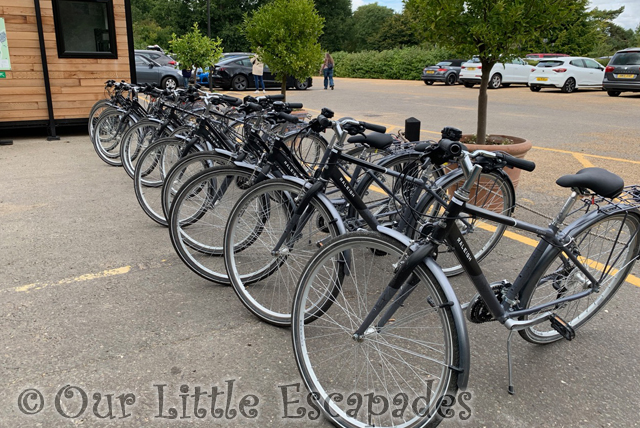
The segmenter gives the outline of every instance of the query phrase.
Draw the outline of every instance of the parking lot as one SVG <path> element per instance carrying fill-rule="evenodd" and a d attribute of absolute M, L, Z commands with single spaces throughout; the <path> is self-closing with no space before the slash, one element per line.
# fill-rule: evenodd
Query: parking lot
<path fill-rule="evenodd" d="M 61 140 L 16 139 L 14 145 L 0 147 L 0 302 L 1 350 L 0 425 L 17 427 L 98 426 L 268 426 L 330 426 L 310 413 L 291 350 L 289 330 L 264 325 L 247 312 L 230 288 L 209 283 L 186 268 L 175 254 L 166 229 L 152 222 L 139 208 L 130 178 L 120 169 L 107 166 L 95 154 L 87 135 L 62 136 Z M 576 340 L 540 347 L 513 339 L 515 396 L 507 394 L 506 330 L 496 323 L 469 326 L 472 355 L 468 420 L 457 410 L 443 427 L 631 427 L 640 425 L 639 327 L 636 315 L 640 309 L 640 266 L 636 266 L 629 280 L 601 314 L 577 333 Z M 537 162 L 536 171 L 523 174 L 518 185 L 518 218 L 545 225 L 568 193 L 554 184 L 556 178 L 591 165 L 616 171 L 628 184 L 640 182 L 639 121 L 640 95 L 624 94 L 614 99 L 595 89 L 565 95 L 554 89 L 536 93 L 516 85 L 489 92 L 489 132 L 528 138 L 535 145 L 526 158 Z M 421 121 L 422 139 L 437 139 L 441 128 L 452 125 L 467 133 L 475 132 L 478 89 L 414 82 L 335 78 L 335 90 L 323 90 L 321 78 L 315 77 L 311 90 L 288 92 L 288 101 L 301 102 L 312 116 L 326 106 L 341 115 L 385 125 L 396 133 L 411 115 Z M 482 265 L 489 280 L 513 279 L 531 251 L 532 236 L 512 232 Z M 453 281 L 463 300 L 473 294 L 465 277 Z M 194 412 L 194 408 L 206 409 L 205 415 Z M 112 400 L 111 418 L 106 400 Z M 227 93 L 238 96 L 254 93 Z"/>

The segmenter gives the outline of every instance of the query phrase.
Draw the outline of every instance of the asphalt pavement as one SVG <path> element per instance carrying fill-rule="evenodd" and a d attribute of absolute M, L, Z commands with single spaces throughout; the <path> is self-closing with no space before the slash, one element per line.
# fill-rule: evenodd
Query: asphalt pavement
<path fill-rule="evenodd" d="M 139 427 L 225 426 L 229 427 L 330 426 L 309 407 L 293 356 L 289 330 L 266 326 L 247 312 L 230 288 L 209 283 L 186 268 L 174 252 L 166 229 L 151 221 L 138 206 L 131 179 L 119 168 L 107 166 L 97 157 L 87 135 L 62 136 L 60 141 L 47 142 L 44 138 L 14 138 L 13 146 L 0 146 L 0 346 L 3 358 L 0 367 L 0 427 L 116 426 Z M 472 368 L 469 386 L 470 419 L 460 406 L 442 427 L 631 427 L 640 425 L 639 329 L 637 318 L 640 308 L 640 267 L 635 266 L 632 276 L 602 313 L 577 333 L 576 339 L 542 347 L 514 338 L 513 348 L 516 395 L 507 394 L 506 329 L 496 323 L 469 326 L 472 351 Z M 622 176 L 627 183 L 640 182 L 639 121 L 640 95 L 624 94 L 616 99 L 594 90 L 565 94 L 547 89 L 534 94 L 525 87 L 514 86 L 489 92 L 489 132 L 527 137 L 535 145 L 526 157 L 536 162 L 536 171 L 522 174 L 518 187 L 518 218 L 544 225 L 568 194 L 553 183 L 557 177 L 588 166 L 606 167 Z M 334 109 L 337 117 L 345 116 L 386 125 L 395 133 L 411 115 L 422 121 L 422 137 L 436 139 L 443 126 L 455 126 L 467 133 L 475 132 L 477 89 L 410 82 L 337 78 L 334 91 L 322 89 L 321 79 L 315 77 L 311 90 L 287 92 L 289 101 L 302 102 L 310 114 L 317 114 L 323 106 Z M 513 279 L 532 249 L 530 236 L 514 232 L 482 263 L 489 280 Z M 466 277 L 452 280 L 463 301 L 473 295 Z"/>

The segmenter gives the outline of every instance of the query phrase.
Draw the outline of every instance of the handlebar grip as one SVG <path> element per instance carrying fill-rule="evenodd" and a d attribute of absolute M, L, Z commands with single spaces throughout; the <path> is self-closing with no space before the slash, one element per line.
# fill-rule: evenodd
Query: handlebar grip
<path fill-rule="evenodd" d="M 282 94 L 277 94 L 275 95 L 269 95 L 265 96 L 266 99 L 272 101 L 280 101 L 285 99 L 285 96 Z"/>
<path fill-rule="evenodd" d="M 441 139 L 438 143 L 439 148 L 445 152 L 447 156 L 455 157 L 460 155 L 463 150 L 467 150 L 465 146 L 461 143 L 457 141 L 454 141 L 446 139 Z"/>
<path fill-rule="evenodd" d="M 250 102 L 246 104 L 247 108 L 252 111 L 262 111 L 263 109 L 264 108 L 260 105 L 255 103 Z"/>
<path fill-rule="evenodd" d="M 536 165 L 534 162 L 512 156 L 501 152 L 498 156 L 506 162 L 508 166 L 514 167 L 530 172 L 534 171 Z"/>
<path fill-rule="evenodd" d="M 292 123 L 297 123 L 300 121 L 299 120 L 296 116 L 292 115 L 282 112 L 278 112 L 277 114 L 276 112 L 276 117 L 280 118 Z"/>
<path fill-rule="evenodd" d="M 242 100 L 238 98 L 226 95 L 223 95 L 222 98 L 223 101 L 232 106 L 238 106 L 242 104 Z"/>
<path fill-rule="evenodd" d="M 301 103 L 287 103 L 288 107 L 292 109 L 298 109 L 303 108 L 303 104 Z"/>
<path fill-rule="evenodd" d="M 365 122 L 360 122 L 360 123 L 364 128 L 375 132 L 382 133 L 386 133 L 386 127 L 381 125 L 374 124 Z"/>

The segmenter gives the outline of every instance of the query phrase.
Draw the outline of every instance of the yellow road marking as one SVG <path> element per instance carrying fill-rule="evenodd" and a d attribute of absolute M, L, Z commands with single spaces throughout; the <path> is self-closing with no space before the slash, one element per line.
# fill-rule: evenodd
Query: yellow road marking
<path fill-rule="evenodd" d="M 555 149 L 534 146 L 531 148 L 540 150 L 556 152 L 560 153 L 571 154 L 571 155 L 578 154 L 594 158 L 609 160 L 621 162 L 625 162 L 640 165 L 640 161 L 636 161 L 611 157 L 596 155 L 581 153 L 574 152 L 565 150 Z"/>
<path fill-rule="evenodd" d="M 40 283 L 38 282 L 13 288 L 14 292 L 25 292 L 27 293 L 34 290 L 39 290 L 51 286 L 69 284 L 77 282 L 81 282 L 95 279 L 119 275 L 125 274 L 131 271 L 131 266 L 126 266 L 108 270 L 93 274 L 87 274 L 72 278 L 68 278 L 52 283 Z"/>
<path fill-rule="evenodd" d="M 530 238 L 507 230 L 504 234 L 505 237 L 530 246 L 535 248 L 538 244 L 538 241 Z M 605 265 L 596 261 L 595 261 L 581 257 L 580 262 L 601 272 L 604 272 Z M 480 221 L 477 221 L 476 226 L 486 231 L 493 232 L 498 228 L 494 226 Z M 626 277 L 626 281 L 633 285 L 640 287 L 640 278 L 630 274 Z M 607 274 L 615 276 L 619 270 L 613 269 Z"/>
<path fill-rule="evenodd" d="M 584 155 L 576 153 L 573 153 L 573 155 L 585 168 L 594 167 L 594 166 Z"/>

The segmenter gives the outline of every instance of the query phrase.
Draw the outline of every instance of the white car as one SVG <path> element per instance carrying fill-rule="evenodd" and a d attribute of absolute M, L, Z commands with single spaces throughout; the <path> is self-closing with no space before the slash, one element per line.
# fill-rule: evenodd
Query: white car
<path fill-rule="evenodd" d="M 552 59 L 543 59 L 533 68 L 529 78 L 529 84 L 530 90 L 535 92 L 540 91 L 542 87 L 558 88 L 565 93 L 571 93 L 577 89 L 586 88 L 602 88 L 602 84 L 606 68 L 593 59 L 581 57 L 563 57 Z"/>
<path fill-rule="evenodd" d="M 529 76 L 532 67 L 522 59 L 517 58 L 507 63 L 496 63 L 492 68 L 488 86 L 491 89 L 496 89 L 502 86 L 507 87 L 512 84 L 527 84 L 529 80 Z M 465 87 L 472 87 L 476 84 L 480 84 L 482 72 L 482 65 L 476 57 L 475 59 L 462 65 L 459 77 L 459 81 L 463 83 Z"/>

